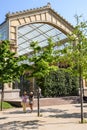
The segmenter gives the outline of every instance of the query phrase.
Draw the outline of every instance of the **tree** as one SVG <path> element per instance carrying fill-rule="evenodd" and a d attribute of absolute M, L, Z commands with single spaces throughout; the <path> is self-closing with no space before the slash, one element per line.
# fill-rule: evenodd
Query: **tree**
<path fill-rule="evenodd" d="M 26 72 L 27 70 L 30 71 L 30 76 L 28 77 L 33 77 L 37 80 L 39 81 L 40 79 L 44 77 L 50 73 L 50 71 L 55 70 L 59 67 L 55 66 L 54 51 L 54 44 L 51 38 L 49 38 L 48 41 L 48 45 L 45 47 L 41 47 L 37 41 L 36 42 L 32 42 L 30 45 L 31 49 L 32 49 L 32 53 L 31 57 L 28 58 L 29 64 L 26 65 Z M 39 85 L 38 87 L 38 117 L 40 113 L 39 110 Z"/>
<path fill-rule="evenodd" d="M 77 15 L 75 16 L 77 23 L 71 35 L 68 36 L 69 42 L 64 44 L 63 46 L 62 44 L 62 50 L 57 50 L 58 60 L 59 62 L 64 63 L 68 65 L 67 69 L 64 71 L 69 71 L 73 73 L 75 75 L 79 77 L 79 81 L 80 93 L 81 109 L 81 123 L 83 123 L 83 86 L 82 79 L 87 78 L 87 22 L 85 21 L 80 21 L 80 17 L 81 19 L 80 15 L 79 18 Z"/>
<path fill-rule="evenodd" d="M 19 57 L 18 56 L 17 58 L 15 53 L 11 51 L 10 46 L 10 42 L 7 40 L 3 40 L 5 41 L 1 41 L 0 44 L 0 83 L 2 84 L 2 88 L 1 101 L 1 111 L 2 109 L 3 96 L 4 92 L 4 83 L 9 83 L 19 79 L 20 76 L 23 72 L 23 68 L 21 64 L 21 67 L 18 63 L 24 59 L 24 58 L 23 56 Z"/>

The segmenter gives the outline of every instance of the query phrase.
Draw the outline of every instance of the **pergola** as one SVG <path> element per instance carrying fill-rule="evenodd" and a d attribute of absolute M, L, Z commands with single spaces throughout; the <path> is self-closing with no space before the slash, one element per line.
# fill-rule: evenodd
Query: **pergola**
<path fill-rule="evenodd" d="M 58 38 L 61 40 L 65 39 L 66 37 L 67 39 L 67 36 L 59 30 L 52 26 L 45 23 L 32 23 L 34 24 L 25 25 L 18 28 L 18 54 L 21 55 L 30 53 L 32 50 L 28 47 L 30 47 L 30 43 L 33 41 L 38 41 L 41 47 L 43 47 L 47 45 L 47 39 L 50 37 L 52 37 L 52 39 L 54 42 L 54 43 L 58 42 Z"/>

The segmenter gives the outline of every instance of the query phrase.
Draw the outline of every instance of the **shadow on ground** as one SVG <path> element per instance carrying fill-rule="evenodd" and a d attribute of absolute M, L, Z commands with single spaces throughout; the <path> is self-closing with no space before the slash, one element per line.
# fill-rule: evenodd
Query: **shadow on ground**
<path fill-rule="evenodd" d="M 54 109 L 50 109 L 49 112 L 50 112 L 48 116 L 50 117 L 61 118 L 67 118 L 65 119 L 70 118 L 81 118 L 81 113 L 79 112 L 71 112 L 73 113 L 69 112 L 67 111 L 69 110 L 64 110 Z M 84 118 L 87 118 L 87 113 L 85 111 L 84 114 Z M 51 113 L 52 113 L 52 114 L 51 115 Z"/>
<path fill-rule="evenodd" d="M 46 113 L 57 113 L 66 112 L 68 110 L 64 110 L 56 109 L 49 108 L 45 109 L 40 109 L 40 112 L 44 114 L 44 113 L 48 112 Z M 21 113 L 25 114 L 24 113 L 21 109 L 21 112 L 20 110 L 16 110 L 14 111 L 10 112 L 12 111 L 8 112 L 4 112 L 4 113 L 9 114 L 23 114 Z M 33 113 L 37 113 L 37 110 L 33 110 L 32 114 Z M 27 110 L 26 113 L 29 113 L 27 114 L 31 113 L 30 110 Z"/>
<path fill-rule="evenodd" d="M 48 108 L 46 109 L 40 109 L 40 112 L 43 117 L 45 117 L 45 114 L 47 118 L 48 117 L 61 118 L 67 118 L 65 119 L 70 118 L 81 118 L 80 110 L 79 112 L 74 112 L 72 113 L 65 109 L 65 110 L 58 109 L 52 108 Z M 15 110 L 17 111 L 7 112 L 5 113 L 8 114 L 22 114 L 23 112 L 23 114 L 25 113 L 21 110 L 22 111 Z M 87 114 L 85 111 L 84 114 L 84 118 L 87 118 Z M 33 114 L 36 113 L 37 115 L 37 110 L 33 110 Z M 28 113 L 29 114 L 30 113 L 31 115 L 30 110 L 27 110 L 26 115 Z M 81 107 L 77 105 L 76 105 L 75 107 Z M 46 115 L 47 112 L 49 114 Z M 85 105 L 85 107 L 86 107 L 86 106 Z"/>
<path fill-rule="evenodd" d="M 1 130 L 26 130 L 24 129 L 28 130 L 31 130 L 38 129 L 39 124 L 40 125 L 38 120 L 35 120 L 31 121 L 14 121 L 6 123 L 1 124 L 0 127 Z"/>

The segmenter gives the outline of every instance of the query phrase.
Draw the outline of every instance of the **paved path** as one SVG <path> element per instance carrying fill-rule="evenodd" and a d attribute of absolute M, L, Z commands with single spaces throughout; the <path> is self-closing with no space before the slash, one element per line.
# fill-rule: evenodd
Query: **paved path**
<path fill-rule="evenodd" d="M 40 98 L 40 106 L 50 106 L 57 105 L 66 104 L 70 104 L 73 103 L 71 104 L 78 103 L 79 103 L 80 99 L 79 98 L 81 97 L 77 96 L 68 96 L 66 97 L 61 97 L 47 98 Z M 22 99 L 21 98 L 17 98 L 17 99 L 6 100 L 6 99 L 4 100 L 12 104 L 13 106 L 15 104 L 17 106 L 21 106 L 21 101 Z M 34 107 L 38 106 L 37 105 L 37 98 L 34 98 Z M 29 103 L 26 105 L 29 106 Z"/>
<path fill-rule="evenodd" d="M 73 129 L 80 130 L 87 130 L 87 123 L 84 124 L 80 124 L 79 121 L 81 120 L 80 117 L 80 104 L 68 104 L 64 105 L 59 105 L 49 106 L 41 107 L 40 110 L 40 117 L 37 117 L 37 108 L 34 108 L 34 109 L 33 113 L 30 113 L 29 108 L 27 108 L 27 112 L 25 113 L 22 112 L 22 108 L 15 108 L 7 110 L 1 111 L 0 112 L 0 130 L 75 130 Z M 87 105 L 85 102 L 84 107 L 84 115 L 86 121 L 87 119 Z"/>

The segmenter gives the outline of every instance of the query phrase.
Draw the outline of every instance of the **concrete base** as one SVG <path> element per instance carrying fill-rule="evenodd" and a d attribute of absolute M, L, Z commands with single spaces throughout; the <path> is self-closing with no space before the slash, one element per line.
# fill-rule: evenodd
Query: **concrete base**
<path fill-rule="evenodd" d="M 87 87 L 84 87 L 84 91 L 83 89 L 84 93 L 84 96 L 87 96 Z"/>
<path fill-rule="evenodd" d="M 12 90 L 4 90 L 4 100 L 12 100 L 16 99 L 20 97 L 20 89 L 14 89 Z M 1 98 L 1 89 L 0 91 L 0 100 Z"/>

